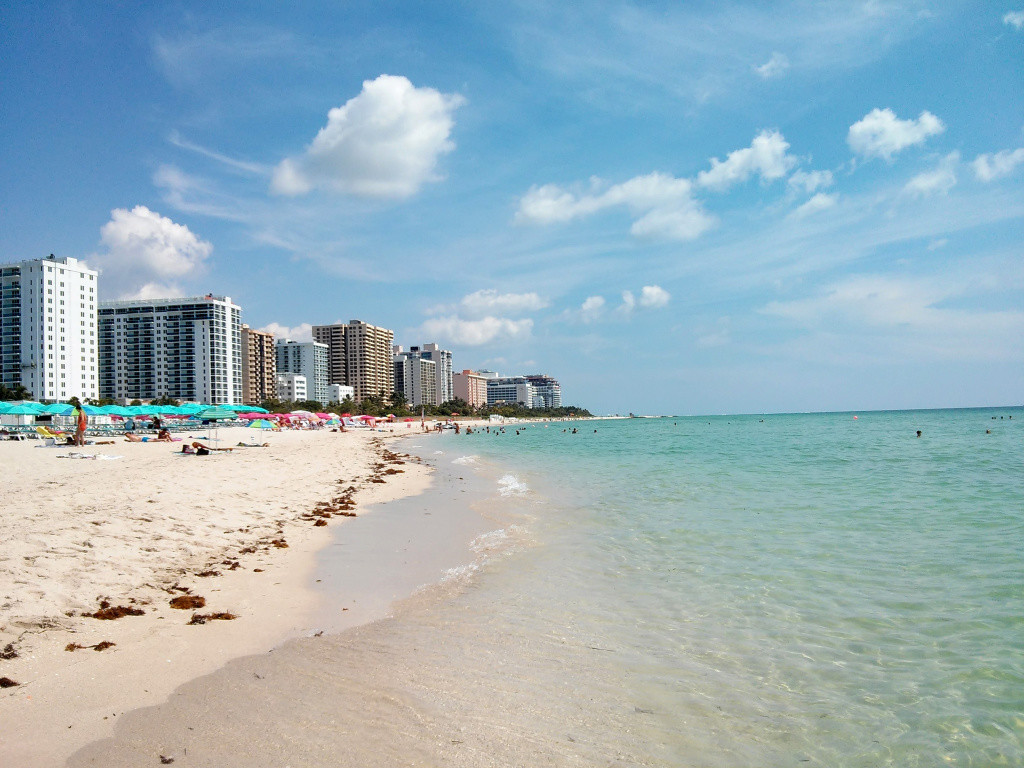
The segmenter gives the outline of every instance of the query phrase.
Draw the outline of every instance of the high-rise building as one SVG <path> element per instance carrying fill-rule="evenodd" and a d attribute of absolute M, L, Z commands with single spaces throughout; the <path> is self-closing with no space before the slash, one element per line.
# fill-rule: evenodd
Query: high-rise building
<path fill-rule="evenodd" d="M 27 260 L 0 267 L 0 382 L 9 387 L 22 384 L 36 400 L 65 400 L 70 397 L 93 398 L 98 396 L 98 366 L 96 307 L 97 272 L 71 257 L 58 258 L 52 256 L 44 259 Z"/>
<path fill-rule="evenodd" d="M 487 378 L 469 370 L 463 370 L 462 373 L 453 373 L 453 396 L 463 400 L 473 407 L 479 407 L 487 404 Z"/>
<path fill-rule="evenodd" d="M 328 349 L 328 383 L 347 385 L 348 380 L 346 346 L 346 333 L 347 325 L 339 324 L 313 326 L 312 332 L 314 341 L 326 345 Z"/>
<path fill-rule="evenodd" d="M 527 375 L 526 378 L 534 388 L 535 397 L 540 400 L 540 404 L 533 407 L 552 408 L 560 408 L 562 403 L 560 385 L 558 381 L 546 375 L 540 374 Z"/>
<path fill-rule="evenodd" d="M 487 379 L 487 405 L 517 404 L 529 408 L 536 407 L 536 392 L 526 377 L 522 376 L 514 376 L 510 377 L 499 377 Z"/>
<path fill-rule="evenodd" d="M 425 357 L 419 347 L 413 347 L 406 351 L 399 345 L 395 345 L 393 356 L 395 391 L 403 394 L 409 406 L 434 405 L 439 403 L 436 388 L 437 377 L 436 373 L 437 363 Z"/>
<path fill-rule="evenodd" d="M 327 402 L 328 372 L 328 346 L 317 342 L 299 342 L 288 339 L 277 340 L 276 346 L 277 370 L 279 374 L 288 373 L 300 374 L 306 378 L 307 386 L 307 398 L 323 404 Z"/>
<path fill-rule="evenodd" d="M 389 399 L 394 390 L 394 370 L 392 356 L 394 331 L 353 319 L 347 324 L 313 326 L 313 339 L 328 346 L 328 366 L 331 378 L 341 378 L 328 382 L 353 386 L 357 403 L 370 396 L 382 396 Z"/>
<path fill-rule="evenodd" d="M 251 405 L 258 405 L 267 400 L 277 398 L 276 375 L 277 371 L 276 362 L 275 339 L 272 333 L 252 329 L 246 323 L 240 326 L 241 334 L 242 372 L 242 402 Z"/>
<path fill-rule="evenodd" d="M 453 382 L 453 374 L 452 355 L 451 351 L 441 349 L 436 343 L 426 343 L 421 348 L 422 357 L 435 362 L 435 379 L 436 399 L 435 406 L 454 399 Z"/>
<path fill-rule="evenodd" d="M 242 402 L 241 309 L 228 297 L 209 294 L 201 297 L 101 302 L 98 309 L 99 365 L 99 389 L 101 397 L 123 400 L 150 399 L 163 396 L 214 404 L 237 404 Z"/>

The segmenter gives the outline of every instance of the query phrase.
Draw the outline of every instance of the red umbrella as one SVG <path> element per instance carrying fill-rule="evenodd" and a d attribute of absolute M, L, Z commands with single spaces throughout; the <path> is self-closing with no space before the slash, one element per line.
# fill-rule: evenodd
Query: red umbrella
<path fill-rule="evenodd" d="M 347 412 L 340 415 L 343 417 L 349 417 L 349 419 L 352 415 L 353 414 Z"/>

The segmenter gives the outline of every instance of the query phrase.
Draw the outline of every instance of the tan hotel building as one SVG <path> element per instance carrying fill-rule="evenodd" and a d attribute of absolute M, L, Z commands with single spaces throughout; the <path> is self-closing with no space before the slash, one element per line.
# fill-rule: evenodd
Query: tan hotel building
<path fill-rule="evenodd" d="M 367 397 L 379 395 L 390 398 L 395 389 L 393 354 L 394 331 L 357 320 L 353 320 L 346 324 L 337 324 L 313 326 L 313 340 L 328 346 L 328 383 L 351 386 L 354 391 L 354 400 L 358 403 Z"/>
<path fill-rule="evenodd" d="M 452 377 L 453 381 L 453 393 L 455 398 L 460 398 L 467 402 L 470 406 L 479 407 L 487 404 L 487 378 L 469 370 L 464 370 L 460 373 L 454 373 Z"/>
<path fill-rule="evenodd" d="M 266 400 L 277 398 L 276 374 L 277 375 L 275 340 L 272 333 L 255 330 L 242 323 L 241 328 L 242 371 L 242 403 L 250 405 L 258 405 Z"/>

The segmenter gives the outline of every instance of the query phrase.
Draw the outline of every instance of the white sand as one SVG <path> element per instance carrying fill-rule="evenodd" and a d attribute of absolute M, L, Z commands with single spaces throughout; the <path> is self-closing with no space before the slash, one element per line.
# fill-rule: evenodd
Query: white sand
<path fill-rule="evenodd" d="M 430 483 L 429 469 L 417 463 L 384 464 L 382 450 L 401 451 L 401 441 L 384 443 L 391 432 L 266 432 L 269 447 L 239 448 L 226 455 L 178 456 L 181 444 L 118 442 L 114 445 L 44 448 L 36 442 L 0 442 L 0 651 L 11 643 L 18 657 L 0 660 L 0 675 L 20 684 L 0 691 L 0 765 L 58 765 L 80 746 L 110 735 L 120 713 L 163 701 L 179 684 L 218 669 L 230 658 L 268 650 L 288 638 L 309 632 L 318 598 L 309 587 L 315 554 L 349 518 L 332 516 L 325 527 L 316 527 L 308 517 L 317 504 L 351 494 L 361 515 L 368 505 L 423 491 Z M 146 613 L 107 622 L 79 615 L 97 610 L 101 602 L 143 609 Z M 184 594 L 176 585 L 206 599 L 206 606 L 195 611 L 170 608 L 170 598 Z M 221 428 L 219 446 L 254 441 L 259 431 Z M 188 626 L 193 613 L 231 612 L 238 618 Z M 69 642 L 88 647 L 104 640 L 116 644 L 105 650 L 64 650 Z M 69 453 L 118 458 L 76 459 Z M 273 540 L 285 540 L 287 549 L 272 545 Z M 395 435 L 414 431 L 398 426 Z M 211 569 L 221 575 L 198 577 Z"/>

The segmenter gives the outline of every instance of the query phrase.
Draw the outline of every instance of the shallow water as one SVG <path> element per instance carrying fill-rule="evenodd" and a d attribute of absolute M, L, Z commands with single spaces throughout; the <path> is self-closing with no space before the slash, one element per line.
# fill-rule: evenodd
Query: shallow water
<path fill-rule="evenodd" d="M 489 531 L 473 540 L 473 563 L 454 564 L 439 584 L 421 589 L 388 619 L 332 637 L 299 639 L 269 656 L 240 661 L 216 687 L 198 680 L 175 705 L 192 724 L 190 755 L 218 754 L 218 765 L 253 765 L 225 757 L 226 728 L 202 734 L 196 707 L 228 707 L 239 696 L 258 703 L 236 737 L 269 765 L 643 765 L 658 766 L 813 765 L 844 766 L 1021 765 L 1024 754 L 1024 409 L 659 419 L 540 425 L 423 440 L 422 455 L 489 488 L 476 505 Z"/>

